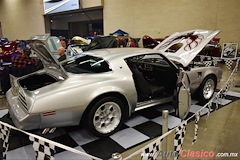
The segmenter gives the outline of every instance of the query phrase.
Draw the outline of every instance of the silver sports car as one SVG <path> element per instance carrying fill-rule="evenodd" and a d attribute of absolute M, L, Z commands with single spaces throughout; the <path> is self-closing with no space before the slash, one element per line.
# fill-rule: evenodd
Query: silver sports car
<path fill-rule="evenodd" d="M 201 50 L 220 31 L 200 30 L 194 30 L 185 32 L 176 33 L 166 39 L 154 49 L 134 48 L 118 48 L 94 50 L 86 52 L 71 58 L 60 64 L 50 52 L 46 44 L 47 39 L 43 39 L 39 40 L 35 39 L 29 41 L 31 47 L 42 60 L 45 67 L 44 69 L 28 75 L 18 78 L 12 77 L 11 82 L 12 86 L 6 95 L 9 106 L 9 110 L 10 116 L 16 127 L 26 130 L 51 128 L 78 125 L 83 121 L 93 134 L 100 136 L 104 136 L 112 134 L 118 130 L 126 119 L 134 112 L 138 110 L 166 103 L 173 103 L 176 110 L 176 114 L 181 118 L 185 118 L 189 110 L 191 103 L 191 95 L 197 95 L 202 99 L 211 99 L 217 84 L 222 75 L 222 69 L 215 67 L 205 67 L 193 66 L 189 67 L 190 63 Z"/>

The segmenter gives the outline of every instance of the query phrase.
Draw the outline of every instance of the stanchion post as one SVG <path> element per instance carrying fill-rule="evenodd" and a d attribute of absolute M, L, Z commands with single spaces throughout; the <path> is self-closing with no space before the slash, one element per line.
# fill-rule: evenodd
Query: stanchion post
<path fill-rule="evenodd" d="M 162 133 L 162 134 L 166 134 L 164 133 L 168 132 L 168 119 L 169 111 L 167 110 L 163 110 L 162 112 L 163 118 Z M 167 155 L 166 157 L 167 153 L 166 155 L 167 151 L 167 136 L 163 138 L 162 147 L 162 158 L 163 160 L 167 160 Z"/>

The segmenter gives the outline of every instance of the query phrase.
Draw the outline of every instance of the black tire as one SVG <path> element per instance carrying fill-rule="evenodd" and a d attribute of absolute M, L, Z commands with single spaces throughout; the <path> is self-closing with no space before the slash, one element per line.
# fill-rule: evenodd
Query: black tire
<path fill-rule="evenodd" d="M 205 78 L 201 84 L 197 92 L 196 97 L 198 100 L 202 100 L 205 101 L 209 100 L 213 97 L 215 89 L 216 89 L 217 82 L 216 77 L 212 75 L 209 75 L 206 77 Z"/>
<path fill-rule="evenodd" d="M 115 97 L 106 97 L 102 99 L 101 99 L 92 105 L 89 113 L 87 116 L 87 126 L 92 133 L 97 136 L 108 136 L 118 131 L 122 125 L 126 115 L 124 115 L 124 106 L 120 99 L 119 99 Z"/>

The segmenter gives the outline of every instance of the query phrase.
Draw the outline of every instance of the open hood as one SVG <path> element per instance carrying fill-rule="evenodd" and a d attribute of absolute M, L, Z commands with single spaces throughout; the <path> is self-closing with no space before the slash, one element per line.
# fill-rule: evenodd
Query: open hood
<path fill-rule="evenodd" d="M 31 48 L 32 49 L 33 49 L 35 54 L 41 59 L 43 64 L 45 68 L 48 68 L 55 71 L 58 74 L 64 79 L 66 79 L 68 76 L 66 72 L 60 63 L 54 56 L 51 52 L 48 46 L 44 41 L 47 41 L 47 37 L 46 39 L 35 39 L 29 40 L 27 41 Z"/>
<path fill-rule="evenodd" d="M 189 64 L 198 54 L 220 31 L 219 30 L 215 31 L 209 30 L 189 30 L 191 31 L 179 32 L 175 33 L 167 38 L 154 48 L 154 49 L 159 51 L 163 54 L 169 59 L 176 62 L 180 63 L 185 67 L 189 65 Z"/>

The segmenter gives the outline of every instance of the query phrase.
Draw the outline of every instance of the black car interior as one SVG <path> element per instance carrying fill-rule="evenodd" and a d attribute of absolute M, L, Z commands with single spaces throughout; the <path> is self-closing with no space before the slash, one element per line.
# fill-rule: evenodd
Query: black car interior
<path fill-rule="evenodd" d="M 175 87 L 176 89 L 177 75 L 177 69 L 169 63 L 166 59 L 160 57 L 160 59 L 156 58 L 145 58 L 141 57 L 132 57 L 128 59 L 126 61 L 132 73 L 133 78 L 137 92 L 138 96 L 138 101 L 140 102 L 148 100 L 153 99 L 169 96 L 171 94 L 173 94 Z"/>
<path fill-rule="evenodd" d="M 49 85 L 58 81 L 58 80 L 47 74 L 36 74 L 32 75 L 27 77 L 28 78 L 20 79 L 19 81 L 20 85 L 24 88 L 30 91 L 33 91 L 39 88 L 41 88 L 45 86 Z"/>

